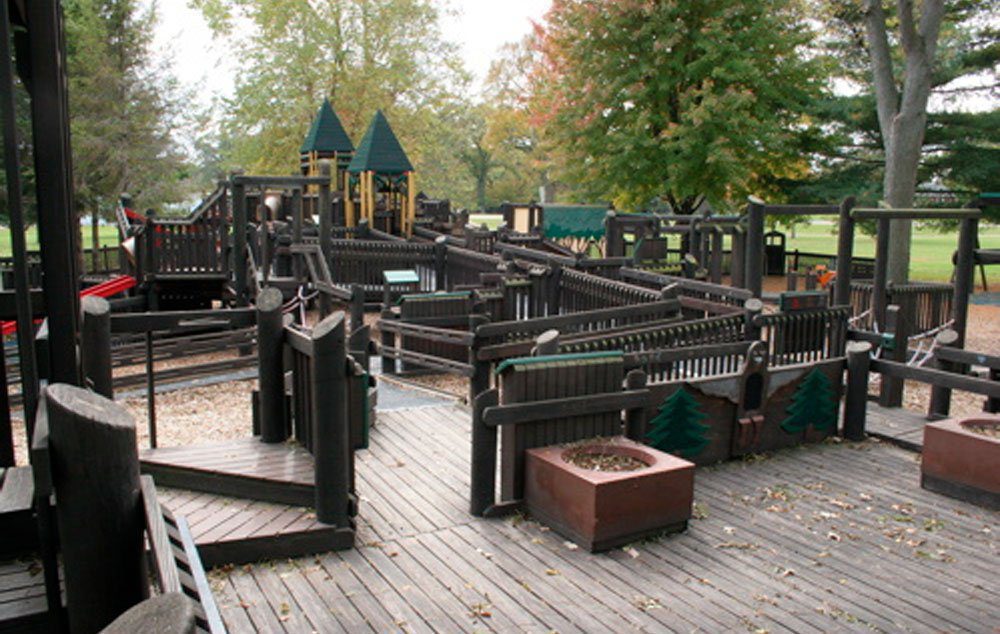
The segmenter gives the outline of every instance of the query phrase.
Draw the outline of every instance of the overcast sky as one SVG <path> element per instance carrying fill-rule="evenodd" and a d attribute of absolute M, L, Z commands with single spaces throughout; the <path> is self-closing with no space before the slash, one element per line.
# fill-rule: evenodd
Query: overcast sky
<path fill-rule="evenodd" d="M 518 40 L 530 30 L 532 20 L 539 20 L 550 6 L 552 0 L 452 0 L 451 4 L 458 12 L 457 16 L 447 16 L 442 23 L 445 38 L 459 44 L 468 69 L 480 81 L 484 78 L 497 49 L 506 42 Z M 199 12 L 189 8 L 186 0 L 158 0 L 160 23 L 155 44 L 157 51 L 170 50 L 173 57 L 177 77 L 186 85 L 207 87 L 210 93 L 225 93 L 231 90 L 234 65 L 223 46 L 213 40 L 210 32 Z"/>

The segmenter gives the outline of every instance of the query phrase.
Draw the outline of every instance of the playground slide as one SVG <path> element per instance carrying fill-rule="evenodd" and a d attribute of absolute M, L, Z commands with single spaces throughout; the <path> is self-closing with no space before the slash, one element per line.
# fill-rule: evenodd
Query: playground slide
<path fill-rule="evenodd" d="M 93 296 L 106 297 L 110 297 L 125 291 L 135 286 L 138 283 L 134 277 L 127 275 L 122 275 L 96 285 L 86 288 L 79 293 L 80 297 Z M 5 336 L 16 332 L 16 321 L 7 321 L 2 323 L 2 334 Z M 40 319 L 35 322 L 40 323 Z"/>

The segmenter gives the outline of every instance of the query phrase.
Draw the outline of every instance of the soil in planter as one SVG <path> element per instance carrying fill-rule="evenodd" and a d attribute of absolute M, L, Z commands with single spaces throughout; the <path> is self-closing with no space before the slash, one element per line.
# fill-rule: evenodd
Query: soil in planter
<path fill-rule="evenodd" d="M 974 433 L 982 435 L 996 439 L 1000 439 L 1000 425 L 990 424 L 979 424 L 973 423 L 965 426 L 965 428 Z"/>
<path fill-rule="evenodd" d="M 596 451 L 589 451 L 585 448 L 573 450 L 564 455 L 564 459 L 577 467 L 590 470 L 604 472 L 623 472 L 640 470 L 649 467 L 646 463 L 634 457 L 611 453 Z"/>

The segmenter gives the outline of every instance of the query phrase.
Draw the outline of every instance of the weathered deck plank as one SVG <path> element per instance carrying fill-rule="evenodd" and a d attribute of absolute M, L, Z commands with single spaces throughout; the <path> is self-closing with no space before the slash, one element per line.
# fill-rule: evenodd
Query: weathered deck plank
<path fill-rule="evenodd" d="M 1000 621 L 999 590 L 1000 514 L 921 490 L 916 455 L 880 442 L 813 445 L 779 452 L 770 457 L 700 469 L 696 476 L 697 516 L 686 532 L 595 556 L 569 546 L 560 536 L 528 519 L 480 520 L 467 514 L 469 442 L 468 413 L 452 406 L 380 413 L 369 450 L 358 453 L 358 485 L 361 502 L 358 549 L 283 562 L 272 569 L 265 565 L 213 574 L 223 615 L 233 631 L 332 629 L 388 631 L 636 630 L 643 631 L 741 630 L 798 631 L 988 630 Z M 190 502 L 191 512 L 203 517 L 212 499 Z M 208 530 L 224 531 L 225 521 Z"/>

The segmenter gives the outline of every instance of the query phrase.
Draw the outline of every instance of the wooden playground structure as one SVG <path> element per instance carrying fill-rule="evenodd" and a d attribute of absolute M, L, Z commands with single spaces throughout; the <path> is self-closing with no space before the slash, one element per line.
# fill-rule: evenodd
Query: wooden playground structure
<path fill-rule="evenodd" d="M 58 22 L 46 18 L 54 0 L 40 0 L 0 19 L 3 39 L 14 23 L 35 43 L 25 64 L 39 89 L 34 108 L 41 251 L 30 255 L 24 243 L 16 147 L 5 136 L 14 256 L 9 263 L 12 290 L 0 293 L 0 318 L 11 323 L 0 422 L 0 631 L 97 632 L 112 623 L 147 624 L 163 609 L 194 631 L 381 629 L 617 629 L 729 629 L 766 623 L 793 631 L 870 628 L 972 629 L 1000 618 L 995 602 L 997 554 L 982 526 L 997 527 L 1000 494 L 956 483 L 937 489 L 964 502 L 920 489 L 913 461 L 899 449 L 863 441 L 880 426 L 917 417 L 901 410 L 905 380 L 934 386 L 926 420 L 948 418 L 952 389 L 983 395 L 985 412 L 1000 413 L 1000 358 L 964 349 L 974 269 L 994 256 L 976 245 L 980 209 L 864 209 L 848 199 L 834 205 L 774 205 L 752 198 L 742 213 L 724 216 L 618 212 L 601 206 L 505 204 L 503 227 L 475 228 L 446 202 L 417 196 L 413 167 L 381 111 L 355 148 L 326 101 L 302 145 L 300 175 L 231 175 L 183 220 L 119 209 L 120 249 L 81 256 L 75 236 Z M 603 555 L 588 554 L 524 519 L 529 451 L 619 436 L 697 464 L 696 501 L 682 536 L 634 542 Z M 157 436 L 157 387 L 239 371 L 257 382 L 244 439 L 163 448 Z M 890 285 L 887 280 L 888 222 L 900 218 L 958 220 L 954 283 Z M 382 381 L 424 372 L 453 375 L 467 382 L 466 407 L 446 402 L 422 409 L 377 409 Z M 766 216 L 836 215 L 839 234 L 836 254 L 785 254 L 781 239 L 764 231 Z M 902 549 L 911 532 L 885 547 L 886 521 L 864 507 L 945 531 L 922 559 Z M 114 398 L 136 386 L 145 388 L 149 447 L 138 447 L 136 423 Z M 877 254 L 870 262 L 852 255 L 855 225 L 864 219 L 879 223 Z M 156 362 L 236 350 L 235 358 L 157 370 Z M 14 416 L 24 420 L 29 463 L 14 464 Z M 764 293 L 767 274 L 786 275 L 787 291 Z M 14 82 L 7 48 L 0 60 L 5 91 Z M 954 603 L 924 568 L 931 567 L 963 601 Z M 14 106 L 5 95 L 3 122 L 11 130 Z M 211 583 L 205 567 L 223 570 L 222 584 Z M 115 369 L 141 364 L 146 372 L 124 376 Z M 276 567 L 231 566 L 283 559 Z"/>

